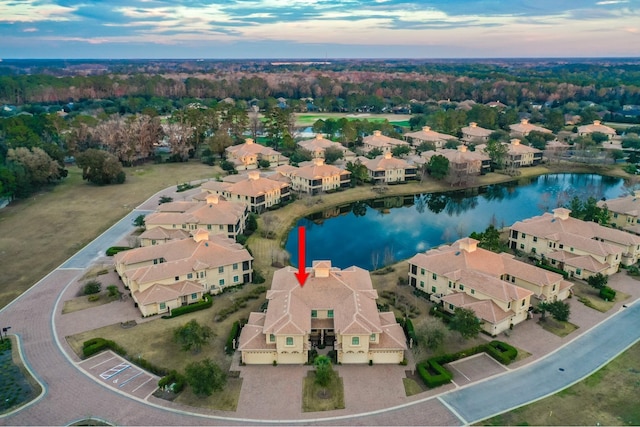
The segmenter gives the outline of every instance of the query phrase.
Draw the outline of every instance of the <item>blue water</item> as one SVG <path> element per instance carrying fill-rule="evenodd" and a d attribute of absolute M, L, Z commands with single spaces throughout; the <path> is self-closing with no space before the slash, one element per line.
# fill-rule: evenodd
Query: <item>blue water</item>
<path fill-rule="evenodd" d="M 551 174 L 525 180 L 516 183 L 502 184 L 463 191 L 420 195 L 363 202 L 342 206 L 340 216 L 322 218 L 336 213 L 320 213 L 299 220 L 289 234 L 285 247 L 291 256 L 291 263 L 297 267 L 298 226 L 306 226 L 306 266 L 311 265 L 312 260 L 331 260 L 333 265 L 342 268 L 354 265 L 370 270 L 401 260 L 445 243 L 450 243 L 475 231 L 482 232 L 491 224 L 500 227 L 511 226 L 514 222 L 550 211 L 558 206 L 566 206 L 575 195 L 585 202 L 588 197 L 609 199 L 619 197 L 627 193 L 622 179 L 590 174 Z M 378 207 L 387 202 L 387 208 Z"/>

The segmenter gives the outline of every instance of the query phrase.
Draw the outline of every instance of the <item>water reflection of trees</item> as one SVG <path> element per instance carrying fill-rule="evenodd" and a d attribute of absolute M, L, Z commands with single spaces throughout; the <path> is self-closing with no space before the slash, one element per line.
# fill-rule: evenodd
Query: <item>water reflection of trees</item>
<path fill-rule="evenodd" d="M 476 196 L 471 197 L 466 195 L 462 193 L 462 194 L 451 195 L 444 211 L 450 216 L 458 216 L 465 212 L 475 208 L 478 206 L 478 197 Z"/>

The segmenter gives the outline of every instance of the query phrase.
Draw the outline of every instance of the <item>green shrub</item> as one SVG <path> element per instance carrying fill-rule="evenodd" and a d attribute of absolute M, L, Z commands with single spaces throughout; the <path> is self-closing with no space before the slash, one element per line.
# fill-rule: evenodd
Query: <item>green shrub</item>
<path fill-rule="evenodd" d="M 234 353 L 235 350 L 233 345 L 234 341 L 235 340 L 236 340 L 239 334 L 240 330 L 240 325 L 238 321 L 235 321 L 232 326 L 225 345 L 225 352 L 230 355 Z"/>
<path fill-rule="evenodd" d="M 427 387 L 434 388 L 451 382 L 452 378 L 452 374 L 440 364 L 439 358 L 433 358 L 417 364 L 417 369 L 420 376 Z"/>
<path fill-rule="evenodd" d="M 198 311 L 211 307 L 213 303 L 212 298 L 209 294 L 204 294 L 203 300 L 193 304 L 188 305 L 175 308 L 171 310 L 170 316 L 163 316 L 163 318 L 174 318 L 181 315 Z"/>
<path fill-rule="evenodd" d="M 168 387 L 172 392 L 177 393 L 181 392 L 185 385 L 185 378 L 175 370 L 172 370 L 158 381 L 158 387 L 162 389 Z"/>
<path fill-rule="evenodd" d="M 417 342 L 417 339 L 414 328 L 413 324 L 410 318 L 406 318 L 406 319 L 403 323 L 403 328 L 404 328 L 407 339 L 412 339 L 414 344 L 414 346 Z"/>
<path fill-rule="evenodd" d="M 93 294 L 95 295 L 89 295 L 88 297 L 88 301 L 90 302 L 94 302 L 99 300 L 100 299 L 100 295 L 99 295 Z"/>
<path fill-rule="evenodd" d="M 541 263 L 537 263 L 538 268 L 539 267 L 562 275 L 564 279 L 567 279 L 569 274 L 565 271 L 551 266 L 547 264 Z"/>
<path fill-rule="evenodd" d="M 499 341 L 495 340 L 484 346 L 486 353 L 501 363 L 507 365 L 511 363 L 517 356 L 517 349 L 513 347 L 506 343 Z"/>
<path fill-rule="evenodd" d="M 86 295 L 91 295 L 99 293 L 101 290 L 101 283 L 97 281 L 93 280 L 86 283 L 83 288 L 83 294 Z"/>
<path fill-rule="evenodd" d="M 126 356 L 126 351 L 121 347 L 111 340 L 107 340 L 103 338 L 94 338 L 83 343 L 83 356 L 86 358 L 98 353 L 104 350 L 110 349 L 116 353 L 122 356 Z"/>
<path fill-rule="evenodd" d="M 256 284 L 260 284 L 264 283 L 266 279 L 260 274 L 260 272 L 254 269 L 253 273 L 252 282 L 252 283 Z"/>
<path fill-rule="evenodd" d="M 131 247 L 123 246 L 111 246 L 113 247 L 109 247 L 106 251 L 106 255 L 108 256 L 112 256 L 120 252 L 132 249 Z"/>
<path fill-rule="evenodd" d="M 607 286 L 604 287 L 599 290 L 599 297 L 608 301 L 612 301 L 614 300 L 616 295 L 616 291 L 611 288 Z"/>
<path fill-rule="evenodd" d="M 120 292 L 117 286 L 112 284 L 112 285 L 107 286 L 108 297 L 116 297 L 120 295 Z"/>

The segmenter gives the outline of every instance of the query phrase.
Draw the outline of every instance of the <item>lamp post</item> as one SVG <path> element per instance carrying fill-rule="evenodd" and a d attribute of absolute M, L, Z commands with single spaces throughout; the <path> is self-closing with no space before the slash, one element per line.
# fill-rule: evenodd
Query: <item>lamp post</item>
<path fill-rule="evenodd" d="M 0 333 L 0 342 L 2 342 L 5 340 L 2 338 L 2 334 L 3 332 L 6 339 L 7 335 L 7 331 L 12 328 L 9 326 L 7 327 L 3 327 L 1 332 Z"/>

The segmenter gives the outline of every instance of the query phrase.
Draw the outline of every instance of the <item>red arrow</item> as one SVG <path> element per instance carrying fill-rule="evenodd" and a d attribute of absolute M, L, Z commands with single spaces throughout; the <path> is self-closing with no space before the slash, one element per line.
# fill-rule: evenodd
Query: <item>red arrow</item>
<path fill-rule="evenodd" d="M 309 275 L 306 271 L 305 262 L 305 226 L 298 226 L 298 272 L 294 273 L 301 287 L 304 285 Z"/>

